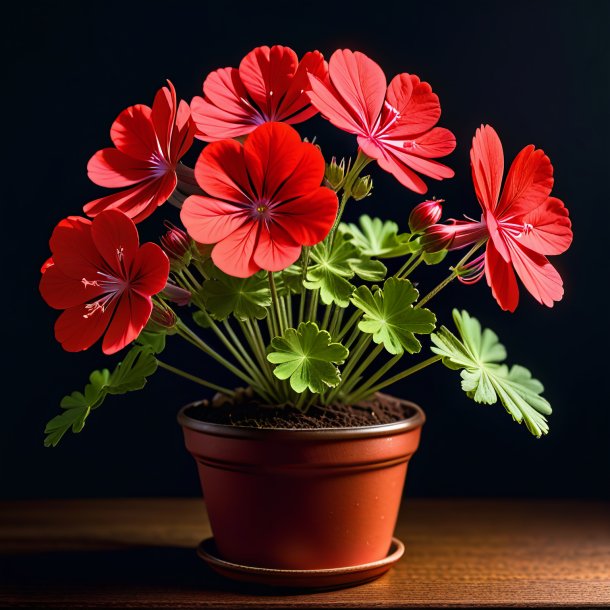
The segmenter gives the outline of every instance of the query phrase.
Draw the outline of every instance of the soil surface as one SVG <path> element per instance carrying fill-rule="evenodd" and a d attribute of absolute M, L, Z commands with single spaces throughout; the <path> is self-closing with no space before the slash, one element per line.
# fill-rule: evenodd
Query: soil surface
<path fill-rule="evenodd" d="M 307 429 L 355 427 L 392 423 L 405 419 L 414 414 L 414 409 L 404 402 L 384 394 L 377 394 L 374 399 L 353 405 L 336 404 L 324 406 L 313 406 L 305 413 L 291 406 L 266 405 L 258 401 L 247 390 L 239 393 L 234 400 L 218 394 L 211 400 L 205 400 L 188 410 L 188 416 L 206 422 L 258 428 Z"/>

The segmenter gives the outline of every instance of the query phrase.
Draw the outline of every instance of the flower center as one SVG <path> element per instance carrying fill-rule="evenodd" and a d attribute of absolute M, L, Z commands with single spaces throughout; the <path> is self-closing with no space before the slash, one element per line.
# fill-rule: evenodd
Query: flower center
<path fill-rule="evenodd" d="M 92 287 L 101 288 L 103 292 L 102 296 L 92 302 L 85 305 L 86 313 L 82 315 L 86 319 L 91 318 L 95 313 L 99 312 L 103 313 L 129 286 L 129 281 L 127 277 L 124 262 L 124 249 L 120 245 L 116 250 L 116 254 L 118 262 L 124 277 L 120 278 L 100 270 L 97 271 L 98 279 L 90 280 L 84 277 L 81 281 L 85 289 Z"/>
<path fill-rule="evenodd" d="M 158 150 L 152 153 L 149 159 L 150 166 L 150 172 L 153 177 L 158 178 L 164 176 L 168 171 L 172 169 L 171 166 L 165 158 Z"/>

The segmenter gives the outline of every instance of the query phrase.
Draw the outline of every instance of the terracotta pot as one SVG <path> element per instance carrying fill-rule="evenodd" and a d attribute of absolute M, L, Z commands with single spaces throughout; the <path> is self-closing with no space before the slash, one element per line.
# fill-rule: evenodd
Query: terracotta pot
<path fill-rule="evenodd" d="M 426 417 L 419 406 L 404 401 L 412 415 L 396 423 L 363 427 L 305 430 L 249 428 L 203 422 L 188 415 L 194 405 L 185 406 L 177 417 L 183 428 L 187 448 L 196 460 L 217 550 L 222 559 L 237 564 L 287 570 L 317 570 L 365 564 L 386 558 L 391 545 L 409 460 L 418 447 L 421 429 Z"/>

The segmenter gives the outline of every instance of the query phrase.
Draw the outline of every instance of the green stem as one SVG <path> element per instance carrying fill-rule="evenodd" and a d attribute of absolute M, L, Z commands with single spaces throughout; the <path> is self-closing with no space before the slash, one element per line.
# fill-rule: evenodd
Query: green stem
<path fill-rule="evenodd" d="M 460 261 L 452 269 L 451 274 L 440 283 L 431 291 L 420 300 L 415 306 L 415 308 L 421 307 L 435 296 L 439 292 L 449 284 L 458 274 L 460 267 L 466 263 L 469 259 L 485 242 L 485 240 L 481 240 L 476 243 Z"/>
<path fill-rule="evenodd" d="M 402 358 L 402 354 L 400 354 L 395 356 L 382 365 L 368 380 L 345 398 L 345 402 L 348 404 L 353 404 L 370 397 L 370 388 L 387 372 Z"/>
<path fill-rule="evenodd" d="M 340 341 L 347 333 L 352 327 L 356 323 L 363 313 L 362 311 L 358 309 L 352 315 L 345 325 L 339 332 L 336 337 L 336 341 Z"/>
<path fill-rule="evenodd" d="M 315 289 L 310 292 L 310 296 L 308 317 L 308 321 L 316 322 L 317 317 L 317 313 L 319 293 L 319 289 Z"/>
<path fill-rule="evenodd" d="M 177 375 L 187 379 L 193 382 L 231 397 L 235 396 L 235 392 L 231 390 L 207 381 L 161 361 L 157 359 L 158 366 Z"/>
<path fill-rule="evenodd" d="M 329 327 L 329 332 L 333 338 L 335 334 L 342 321 L 345 310 L 345 308 L 340 307 L 336 307 L 333 314 Z"/>
<path fill-rule="evenodd" d="M 330 404 L 343 389 L 344 385 L 343 380 L 349 379 L 351 372 L 358 363 L 362 355 L 372 339 L 372 335 L 368 334 L 361 334 L 357 344 L 353 351 L 350 351 L 347 361 L 347 363 L 341 374 L 342 382 L 332 390 L 327 398 L 326 404 Z"/>
<path fill-rule="evenodd" d="M 379 344 L 374 348 L 356 370 L 346 380 L 341 390 L 344 395 L 349 394 L 357 383 L 364 372 L 376 358 L 377 358 L 384 348 L 383 344 Z"/>
<path fill-rule="evenodd" d="M 321 329 L 326 330 L 330 319 L 330 315 L 332 310 L 333 304 L 332 302 L 331 304 L 327 305 L 325 309 L 325 311 L 321 325 Z"/>
<path fill-rule="evenodd" d="M 368 396 L 372 395 L 388 386 L 409 376 L 427 367 L 436 362 L 440 361 L 442 357 L 437 355 L 430 358 L 384 381 L 368 390 Z"/>
<path fill-rule="evenodd" d="M 276 287 L 273 275 L 273 272 L 268 272 L 268 277 L 269 283 L 272 299 L 272 307 L 274 332 L 277 336 L 282 334 L 282 327 L 281 316 Z"/>
<path fill-rule="evenodd" d="M 417 252 L 411 254 L 407 260 L 401 267 L 397 272 L 395 275 L 396 278 L 400 278 L 400 277 L 408 268 L 415 260 L 419 255 Z"/>

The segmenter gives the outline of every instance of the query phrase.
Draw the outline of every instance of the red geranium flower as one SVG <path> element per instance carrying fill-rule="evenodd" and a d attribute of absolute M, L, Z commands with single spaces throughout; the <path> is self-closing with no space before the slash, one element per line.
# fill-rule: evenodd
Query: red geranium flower
<path fill-rule="evenodd" d="M 260 270 L 278 271 L 286 268 L 298 259 L 303 245 L 310 246 L 324 239 L 332 227 L 337 214 L 338 204 L 336 195 L 331 189 L 321 186 L 325 167 L 322 153 L 310 143 L 303 143 L 295 130 L 284 123 L 266 123 L 251 133 L 243 145 L 233 139 L 209 144 L 201 154 L 195 168 L 195 175 L 201 187 L 211 197 L 192 195 L 186 200 L 181 211 L 181 219 L 193 239 L 204 244 L 216 243 L 211 253 L 214 264 L 226 273 L 238 277 L 248 277 Z"/>
<path fill-rule="evenodd" d="M 429 250 L 446 248 L 456 249 L 489 237 L 485 253 L 478 262 L 482 274 L 484 268 L 485 276 L 495 298 L 502 309 L 512 311 L 516 309 L 519 298 L 519 290 L 515 275 L 515 271 L 526 288 L 540 303 L 550 307 L 563 296 L 563 282 L 558 272 L 547 260 L 546 255 L 558 255 L 567 250 L 572 240 L 571 224 L 567 210 L 561 200 L 550 196 L 553 184 L 553 166 L 543 151 L 531 145 L 524 148 L 512 162 L 502 191 L 501 186 L 504 168 L 504 156 L 501 142 L 495 130 L 490 125 L 485 125 L 476 131 L 470 155 L 476 195 L 483 212 L 480 222 L 454 221 L 449 225 L 435 225 L 426 232 L 424 243 Z"/>
<path fill-rule="evenodd" d="M 415 172 L 437 179 L 450 178 L 454 176 L 453 170 L 431 159 L 446 156 L 454 150 L 456 143 L 454 135 L 447 129 L 435 127 L 441 113 L 439 101 L 428 83 L 422 82 L 417 76 L 404 73 L 395 77 L 387 88 L 386 78 L 380 66 L 362 53 L 348 50 L 336 50 L 329 62 L 329 72 L 330 82 L 325 82 L 314 74 L 310 75 L 311 89 L 308 94 L 314 106 L 334 125 L 343 130 L 357 135 L 358 144 L 363 153 L 376 160 L 383 169 L 391 173 L 406 187 L 420 194 L 427 192 L 427 186 Z"/>
<path fill-rule="evenodd" d="M 105 332 L 102 349 L 105 354 L 115 353 L 137 338 L 150 316 L 152 308 L 151 296 L 163 290 L 169 275 L 169 260 L 158 245 L 149 242 L 139 247 L 138 232 L 133 222 L 124 214 L 116 210 L 108 210 L 100 213 L 93 221 L 79 217 L 68 217 L 57 225 L 50 240 L 52 263 L 44 268 L 40 284 L 41 295 L 50 307 L 64 310 L 55 323 L 55 336 L 66 351 L 73 352 L 89 349 Z"/>
<path fill-rule="evenodd" d="M 204 97 L 194 97 L 191 103 L 192 115 L 198 130 L 197 137 L 209 142 L 246 135 L 263 123 L 275 121 L 295 124 L 304 121 L 318 113 L 310 103 L 305 91 L 309 88 L 308 73 L 314 74 L 323 80 L 327 78 L 327 65 L 321 53 L 315 51 L 306 53 L 300 62 L 295 52 L 290 48 L 277 45 L 270 48 L 266 46 L 255 48 L 241 62 L 239 68 L 223 68 L 211 73 L 203 83 Z"/>
<path fill-rule="evenodd" d="M 193 143 L 195 128 L 191 118 L 188 104 L 184 101 L 177 102 L 176 93 L 172 83 L 168 81 L 169 88 L 164 86 L 156 94 L 152 109 L 142 104 L 129 107 L 120 114 L 112 125 L 110 134 L 115 147 L 100 150 L 90 160 L 87 167 L 89 177 L 94 183 L 107 188 L 132 187 L 117 193 L 92 201 L 84 206 L 84 212 L 89 216 L 94 217 L 105 209 L 116 209 L 125 213 L 137 223 L 151 215 L 157 207 L 169 199 L 177 185 L 176 166 Z"/>

